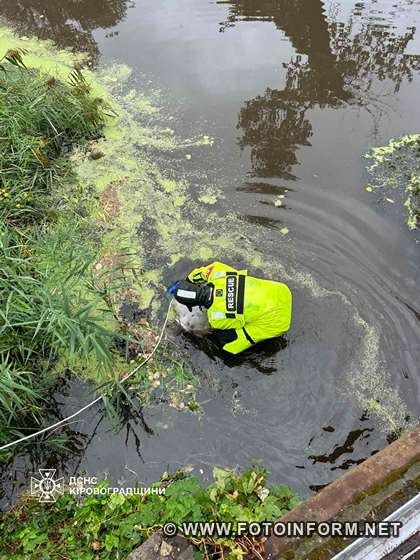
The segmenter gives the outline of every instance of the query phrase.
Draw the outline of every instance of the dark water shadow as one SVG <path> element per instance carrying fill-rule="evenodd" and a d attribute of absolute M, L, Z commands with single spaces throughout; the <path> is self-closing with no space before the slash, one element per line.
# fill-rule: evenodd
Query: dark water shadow
<path fill-rule="evenodd" d="M 87 434 L 75 429 L 77 422 L 70 422 L 21 444 L 15 447 L 9 460 L 0 463 L 0 510 L 6 509 L 15 501 L 17 492 L 28 490 L 28 483 L 33 475 L 38 474 L 38 467 L 62 470 L 67 468 L 69 461 L 78 462 L 83 456 L 90 442 L 95 435 L 101 421 Z M 46 397 L 46 405 L 43 424 L 38 428 L 34 426 L 33 431 L 51 425 L 67 416 L 62 410 L 62 403 L 69 398 L 72 390 L 72 381 L 70 375 L 63 375 Z"/>
<path fill-rule="evenodd" d="M 277 367 L 273 364 L 267 364 L 271 358 L 286 348 L 288 344 L 288 340 L 286 335 L 279 337 L 273 338 L 260 342 L 254 346 L 237 355 L 230 354 L 222 349 L 216 341 L 216 337 L 213 334 L 206 337 L 199 337 L 189 333 L 182 333 L 181 335 L 189 345 L 189 347 L 193 347 L 194 351 L 199 351 L 205 354 L 210 361 L 219 361 L 224 367 L 231 368 L 236 368 L 245 367 L 265 375 L 271 375 L 276 373 Z"/>
<path fill-rule="evenodd" d="M 288 187 L 284 187 L 265 182 L 245 182 L 242 186 L 237 188 L 237 191 L 250 193 L 254 193 L 268 195 L 280 195 L 290 191 L 294 190 Z"/>
<path fill-rule="evenodd" d="M 53 469 L 61 475 L 65 474 L 67 478 L 81 473 L 81 466 L 88 449 L 101 432 L 110 432 L 122 436 L 126 445 L 130 445 L 143 463 L 141 448 L 142 444 L 141 436 L 156 436 L 154 430 L 148 425 L 143 412 L 143 408 L 137 399 L 128 399 L 122 393 L 118 398 L 118 403 L 114 403 L 116 416 L 109 416 L 102 404 L 98 404 L 75 419 L 30 440 L 16 449 L 10 459 L 0 463 L 0 511 L 7 511 L 20 493 L 29 492 L 31 477 L 39 475 L 38 468 Z M 37 429 L 41 429 L 65 418 L 95 398 L 97 394 L 94 387 L 81 382 L 77 377 L 68 373 L 60 378 L 47 397 L 44 422 Z"/>

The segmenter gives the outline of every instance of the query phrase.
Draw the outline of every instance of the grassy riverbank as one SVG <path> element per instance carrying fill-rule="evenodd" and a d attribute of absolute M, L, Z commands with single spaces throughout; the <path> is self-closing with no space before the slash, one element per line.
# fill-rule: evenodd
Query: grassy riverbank
<path fill-rule="evenodd" d="M 178 525 L 185 521 L 215 521 L 232 522 L 234 528 L 237 521 L 275 521 L 299 504 L 299 499 L 286 487 L 266 485 L 266 472 L 262 469 L 252 469 L 240 475 L 228 470 L 216 468 L 213 473 L 214 481 L 208 488 L 203 489 L 198 479 L 180 472 L 173 475 L 165 474 L 160 481 L 152 486 L 155 492 L 143 495 L 116 493 L 107 494 L 108 483 L 105 481 L 96 486 L 99 496 L 92 495 L 81 501 L 80 497 L 67 493 L 61 496 L 52 504 L 39 503 L 36 499 L 23 499 L 13 511 L 5 515 L 0 524 L 0 530 L 4 538 L 0 551 L 0 559 L 22 560 L 30 557 L 48 560 L 67 558 L 73 560 L 107 560 L 127 558 L 129 553 L 169 521 Z M 263 552 L 263 542 L 249 537 L 238 538 L 206 538 L 198 536 L 190 539 L 197 547 L 197 558 L 212 558 L 216 552 L 226 559 L 239 559 L 255 550 Z"/>
<path fill-rule="evenodd" d="M 79 70 L 74 69 L 66 83 L 25 67 L 23 50 L 9 50 L 1 62 L 0 89 L 0 154 L 1 176 L 0 199 L 0 257 L 2 264 L 0 280 L 0 347 L 1 359 L 0 392 L 1 444 L 26 433 L 29 426 L 38 424 L 42 417 L 42 404 L 49 386 L 54 380 L 54 364 L 66 354 L 78 354 L 82 365 L 94 357 L 99 368 L 110 367 L 113 361 L 111 349 L 116 330 L 110 309 L 104 309 L 104 298 L 89 269 L 96 257 L 98 249 L 92 224 L 83 217 L 95 211 L 95 200 L 87 193 L 74 191 L 71 166 L 65 156 L 76 146 L 82 146 L 100 135 L 107 113 L 101 100 L 90 95 L 90 89 Z"/>
<path fill-rule="evenodd" d="M 57 77 L 40 69 L 27 68 L 25 64 L 26 50 L 10 48 L 1 61 L 0 86 L 0 257 L 2 264 L 0 281 L 0 445 L 18 438 L 39 426 L 44 418 L 48 392 L 61 374 L 70 372 L 100 384 L 107 380 L 114 388 L 134 356 L 149 350 L 156 340 L 146 320 L 134 328 L 120 315 L 120 304 L 128 299 L 127 293 L 138 280 L 135 256 L 125 247 L 123 238 L 106 228 L 116 203 L 109 192 L 101 195 L 88 183 L 81 182 L 76 175 L 75 152 L 92 162 L 103 155 L 92 148 L 92 141 L 100 138 L 106 125 L 116 116 L 108 103 L 94 92 L 78 66 L 69 70 L 67 77 Z M 159 364 L 144 372 L 137 386 L 140 398 L 148 400 L 150 391 L 158 388 L 160 378 L 169 367 L 176 378 L 175 389 L 193 388 L 195 380 L 176 359 L 176 368 L 167 355 Z M 191 390 L 187 390 L 184 400 L 196 406 Z M 177 406 L 181 400 L 172 395 L 171 399 Z M 112 401 L 108 400 L 108 409 L 112 411 Z"/>

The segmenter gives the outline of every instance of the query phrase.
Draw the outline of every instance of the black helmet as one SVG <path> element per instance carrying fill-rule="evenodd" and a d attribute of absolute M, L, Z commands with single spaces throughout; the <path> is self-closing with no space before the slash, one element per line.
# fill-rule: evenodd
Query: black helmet
<path fill-rule="evenodd" d="M 194 284 L 186 280 L 180 280 L 176 285 L 173 291 L 173 294 L 176 300 L 180 303 L 187 306 L 190 311 L 192 311 L 192 307 L 197 306 L 209 308 L 212 302 L 212 284 Z"/>

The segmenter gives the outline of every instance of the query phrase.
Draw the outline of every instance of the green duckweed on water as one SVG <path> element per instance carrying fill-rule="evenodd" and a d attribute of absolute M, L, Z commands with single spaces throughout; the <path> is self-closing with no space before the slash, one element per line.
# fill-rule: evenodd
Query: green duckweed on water
<path fill-rule="evenodd" d="M 173 120 L 159 105 L 159 91 L 153 94 L 139 93 L 140 83 L 133 87 L 131 69 L 125 65 L 116 64 L 94 72 L 88 68 L 83 68 L 83 75 L 93 94 L 110 108 L 100 135 L 86 146 L 73 149 L 68 160 L 72 170 L 72 181 L 57 193 L 60 201 L 82 202 L 78 219 L 91 232 L 90 236 L 78 235 L 83 241 L 82 248 L 90 239 L 92 255 L 91 273 L 95 279 L 104 277 L 109 270 L 118 270 L 120 287 L 106 299 L 111 309 L 106 322 L 112 329 L 122 302 L 130 302 L 151 315 L 152 323 L 156 325 L 157 312 L 162 309 L 165 272 L 187 255 L 193 262 L 227 258 L 233 262 L 247 262 L 250 268 L 264 268 L 267 273 L 283 278 L 299 289 L 308 291 L 313 301 L 336 298 L 339 307 L 344 308 L 362 341 L 374 340 L 375 344 L 362 343 L 359 352 L 354 351 L 354 364 L 347 364 L 349 372 L 376 378 L 380 383 L 368 384 L 360 391 L 347 390 L 365 409 L 366 403 L 378 400 L 377 387 L 384 387 L 394 397 L 388 401 L 391 408 L 371 406 L 372 414 L 383 420 L 384 429 L 393 429 L 400 418 L 395 412 L 404 408 L 404 404 L 378 366 L 379 338 L 375 328 L 362 319 L 358 311 L 342 293 L 321 287 L 313 275 L 295 269 L 289 261 L 287 267 L 264 252 L 264 244 L 257 241 L 264 236 L 264 227 L 247 224 L 231 211 L 218 215 L 211 208 L 221 197 L 219 191 L 208 179 L 205 171 L 196 170 L 192 164 L 198 155 L 208 153 L 218 141 L 205 134 L 198 134 L 190 138 L 181 138 L 175 133 Z M 25 65 L 65 81 L 76 65 L 85 65 L 85 57 L 56 49 L 51 43 L 17 37 L 4 27 L 0 32 L 0 48 L 25 48 Z M 98 374 L 94 357 L 81 367 L 79 356 L 69 352 L 59 358 L 56 368 L 62 373 L 67 367 L 98 383 L 113 376 Z M 57 252 L 66 228 L 75 229 L 63 212 L 47 231 L 56 238 Z M 144 338 L 146 350 L 151 348 L 156 339 L 146 320 L 144 325 L 130 330 L 131 335 Z M 286 227 L 279 231 L 279 240 L 293 259 L 293 238 Z M 124 359 L 117 355 L 113 368 L 117 376 L 127 369 Z M 194 394 L 186 401 L 174 394 L 169 401 L 179 408 L 194 401 Z M 151 377 L 144 380 L 156 389 L 157 380 L 153 377 L 161 368 L 156 365 Z M 58 255 L 50 254 L 51 263 Z M 187 374 L 186 383 L 191 385 L 191 380 Z M 229 235 L 225 230 L 229 222 Z"/>
<path fill-rule="evenodd" d="M 373 188 L 398 189 L 404 193 L 404 200 L 403 204 L 406 209 L 406 222 L 409 229 L 414 230 L 419 227 L 420 211 L 420 134 L 413 134 L 409 135 L 405 135 L 397 139 L 391 139 L 387 146 L 375 147 L 364 156 L 371 162 L 367 168 L 372 176 Z"/>

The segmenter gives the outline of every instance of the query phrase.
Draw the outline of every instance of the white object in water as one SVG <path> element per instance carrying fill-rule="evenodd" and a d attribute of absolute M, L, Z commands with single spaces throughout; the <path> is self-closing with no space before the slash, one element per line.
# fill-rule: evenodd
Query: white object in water
<path fill-rule="evenodd" d="M 173 305 L 176 315 L 176 320 L 185 331 L 199 335 L 207 335 L 212 329 L 208 321 L 206 309 L 201 309 L 197 306 L 193 307 L 191 311 L 184 305 L 173 299 Z"/>

